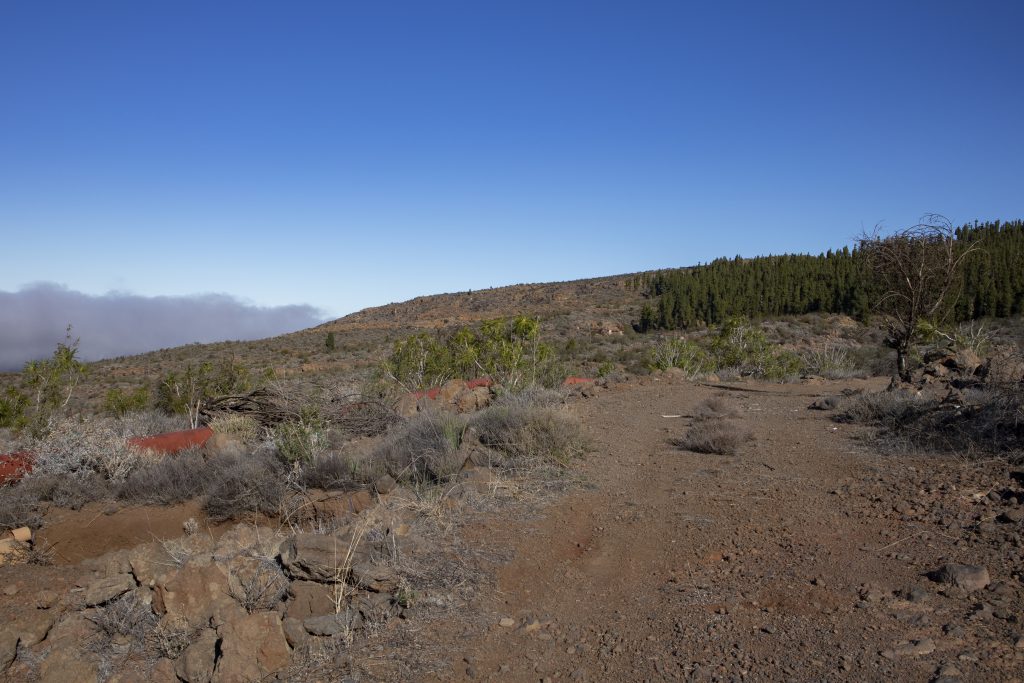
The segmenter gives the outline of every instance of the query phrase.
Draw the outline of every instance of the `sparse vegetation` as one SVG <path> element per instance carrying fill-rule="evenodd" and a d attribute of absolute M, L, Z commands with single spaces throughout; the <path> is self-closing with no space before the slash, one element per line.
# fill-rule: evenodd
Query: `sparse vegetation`
<path fill-rule="evenodd" d="M 113 417 L 122 417 L 130 413 L 142 411 L 149 405 L 150 397 L 148 388 L 143 386 L 127 393 L 119 387 L 112 388 L 107 391 L 104 401 L 104 412 Z"/>
<path fill-rule="evenodd" d="M 462 327 L 447 335 L 416 334 L 396 342 L 391 353 L 380 366 L 381 375 L 407 391 L 416 391 L 439 385 L 452 378 L 489 377 L 509 391 L 517 391 L 533 384 L 558 384 L 564 377 L 564 372 L 559 368 L 553 347 L 540 341 L 540 321 L 526 316 L 484 320 L 478 328 Z"/>
<path fill-rule="evenodd" d="M 67 327 L 65 341 L 58 344 L 50 359 L 31 361 L 26 364 L 21 374 L 21 389 L 8 386 L 0 400 L 0 428 L 13 428 L 19 431 L 27 431 L 34 437 L 44 436 L 48 431 L 53 420 L 58 417 L 70 402 L 76 388 L 87 372 L 87 366 L 78 359 L 79 339 L 71 339 L 71 325 Z"/>
<path fill-rule="evenodd" d="M 210 477 L 203 510 L 212 521 L 221 521 L 256 513 L 272 516 L 278 514 L 286 489 L 286 473 L 280 461 L 271 455 L 255 453 L 244 457 L 223 456 L 210 461 L 207 471 Z"/>
<path fill-rule="evenodd" d="M 963 282 L 962 269 L 966 260 L 978 245 L 967 237 L 957 238 L 956 232 L 948 220 L 939 215 L 928 215 L 920 224 L 883 237 L 877 232 L 860 237 L 859 248 L 877 292 L 871 309 L 884 317 L 889 335 L 884 343 L 897 352 L 896 364 L 898 376 L 906 382 L 911 380 L 908 358 L 916 341 L 922 336 L 923 326 L 938 328 L 952 313 Z"/>
<path fill-rule="evenodd" d="M 680 368 L 691 379 L 712 373 L 723 373 L 767 379 L 780 380 L 798 374 L 802 368 L 801 358 L 796 354 L 768 341 L 765 331 L 742 319 L 734 318 L 725 322 L 714 335 L 701 337 L 700 341 L 689 339 L 671 339 L 662 341 L 652 349 L 649 362 L 652 368 L 663 370 L 670 368 Z"/>
<path fill-rule="evenodd" d="M 370 456 L 374 461 L 379 461 L 392 477 L 398 481 L 417 483 L 435 483 L 444 480 L 458 472 L 464 459 L 459 457 L 458 450 L 467 424 L 463 417 L 445 412 L 429 412 L 419 414 L 390 432 Z"/>
<path fill-rule="evenodd" d="M 999 454 L 1015 461 L 1024 457 L 1024 385 L 1018 382 L 995 384 L 967 392 L 960 403 L 918 397 L 897 391 L 863 394 L 843 400 L 836 421 L 869 424 L 878 427 L 877 439 L 892 451 L 919 450 L 956 453 L 962 457 L 974 457 L 987 454 Z"/>
<path fill-rule="evenodd" d="M 560 393 L 548 390 L 536 390 L 519 395 L 507 397 L 489 409 L 478 414 L 471 423 L 478 432 L 480 443 L 498 452 L 504 460 L 494 463 L 507 469 L 527 468 L 531 462 L 544 462 L 565 465 L 584 452 L 585 442 L 578 420 L 561 405 L 564 399 Z"/>
<path fill-rule="evenodd" d="M 701 404 L 695 411 L 692 422 L 685 435 L 675 442 L 679 448 L 699 453 L 727 455 L 735 454 L 740 446 L 752 438 L 751 432 L 733 419 L 737 417 L 736 411 L 721 398 L 711 398 Z"/>

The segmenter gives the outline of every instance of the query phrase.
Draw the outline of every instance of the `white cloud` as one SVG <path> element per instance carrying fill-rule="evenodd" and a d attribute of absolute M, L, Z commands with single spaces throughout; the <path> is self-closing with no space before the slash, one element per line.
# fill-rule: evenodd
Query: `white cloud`
<path fill-rule="evenodd" d="M 78 292 L 56 283 L 42 282 L 26 286 L 15 292 L 0 292 L 0 370 L 18 370 L 26 361 L 49 356 L 58 342 L 63 341 L 67 324 L 73 325 L 73 336 L 81 338 L 80 357 L 84 360 L 95 360 L 200 342 L 258 339 L 306 328 L 321 322 L 321 311 L 309 305 L 262 307 L 246 303 L 226 294 L 145 297 L 128 293 L 113 292 L 98 296 Z"/>

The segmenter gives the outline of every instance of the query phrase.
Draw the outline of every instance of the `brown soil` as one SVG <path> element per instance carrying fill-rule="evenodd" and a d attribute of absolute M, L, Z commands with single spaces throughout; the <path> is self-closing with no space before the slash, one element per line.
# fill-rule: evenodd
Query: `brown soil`
<path fill-rule="evenodd" d="M 432 548 L 435 554 L 471 564 L 493 579 L 457 592 L 455 611 L 414 610 L 314 673 L 300 663 L 279 679 L 286 680 L 344 680 L 505 681 L 926 681 L 1019 680 L 1024 677 L 1022 525 L 1002 519 L 1024 502 L 1024 491 L 1003 460 L 972 462 L 931 455 L 885 455 L 872 445 L 869 428 L 834 423 L 827 412 L 807 409 L 814 400 L 847 389 L 880 390 L 886 379 L 769 384 L 702 385 L 662 378 L 616 384 L 574 404 L 592 442 L 592 451 L 576 467 L 583 484 L 532 510 L 524 522 L 518 508 L 457 518 L 458 547 Z M 54 511 L 39 539 L 54 546 L 61 564 L 179 535 L 189 516 L 206 526 L 196 503 L 166 508 L 89 506 L 77 512 Z M 47 587 L 65 593 L 82 584 L 80 567 L 13 565 L 0 569 L 0 618 L 15 618 L 33 594 Z M 675 446 L 708 399 L 717 399 L 736 427 L 753 435 L 733 456 L 697 454 Z M 972 593 L 932 581 L 925 575 L 948 562 L 987 566 L 993 585 Z"/>
<path fill-rule="evenodd" d="M 1019 552 L 1008 556 L 1017 533 L 974 529 L 975 488 L 989 471 L 930 456 L 885 456 L 856 438 L 867 430 L 831 422 L 824 412 L 806 410 L 812 399 L 852 386 L 880 388 L 878 380 L 824 385 L 750 385 L 728 388 L 665 383 L 608 392 L 578 406 L 595 446 L 581 469 L 590 486 L 564 497 L 524 527 L 497 519 L 475 526 L 471 533 L 478 544 L 514 548 L 514 559 L 496 569 L 496 587 L 480 596 L 466 621 L 434 632 L 427 638 L 450 654 L 449 668 L 438 680 L 538 681 L 543 680 L 636 681 L 685 680 L 935 680 L 943 666 L 957 680 L 1009 680 L 1024 673 L 1024 640 L 1018 645 L 1022 599 Z M 755 437 L 734 456 L 700 455 L 673 447 L 701 401 L 718 396 L 736 409 Z M 970 595 L 929 581 L 924 574 L 948 561 L 988 565 L 995 589 Z"/>
<path fill-rule="evenodd" d="M 231 524 L 213 525 L 208 523 L 201 509 L 201 501 L 196 500 L 172 506 L 122 506 L 109 502 L 91 503 L 76 511 L 57 509 L 45 516 L 43 526 L 36 536 L 36 545 L 53 548 L 55 564 L 73 564 L 112 552 L 159 540 L 173 539 L 182 536 L 184 523 L 190 518 L 195 519 L 202 529 L 217 538 Z"/>

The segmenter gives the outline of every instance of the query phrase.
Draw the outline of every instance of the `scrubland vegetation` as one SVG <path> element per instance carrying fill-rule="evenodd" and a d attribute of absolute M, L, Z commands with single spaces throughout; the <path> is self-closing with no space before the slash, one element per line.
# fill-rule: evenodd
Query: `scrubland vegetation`
<path fill-rule="evenodd" d="M 252 357 L 238 352 L 254 345 L 220 345 L 162 352 L 150 368 L 103 381 L 103 368 L 129 369 L 129 360 L 85 365 L 70 334 L 49 359 L 32 363 L 8 383 L 0 399 L 0 451 L 32 450 L 33 470 L 18 483 L 0 488 L 0 528 L 40 527 L 54 507 L 72 511 L 102 500 L 96 515 L 128 505 L 193 506 L 180 539 L 156 539 L 138 560 L 86 581 L 68 620 L 84 614 L 106 651 L 116 645 L 174 665 L 178 678 L 209 680 L 189 666 L 247 671 L 247 659 L 230 653 L 250 639 L 212 622 L 224 615 L 203 612 L 197 622 L 172 596 L 206 590 L 206 567 L 218 566 L 225 584 L 206 601 L 241 625 L 251 618 L 259 633 L 279 633 L 277 669 L 332 666 L 360 632 L 376 638 L 398 614 L 411 618 L 425 605 L 449 610 L 451 596 L 467 590 L 471 550 L 460 545 L 458 509 L 492 509 L 566 487 L 576 460 L 589 448 L 573 402 L 622 386 L 699 382 L 724 396 L 756 379 L 751 395 L 767 394 L 764 382 L 820 384 L 825 380 L 896 375 L 888 391 L 874 393 L 851 390 L 815 401 L 813 408 L 832 411 L 833 426 L 854 423 L 871 426 L 870 444 L 886 454 L 952 453 L 963 460 L 989 458 L 1015 463 L 1024 459 L 1024 360 L 1019 319 L 972 321 L 977 314 L 1015 315 L 1017 276 L 996 269 L 994 278 L 1012 293 L 992 298 L 986 267 L 1003 259 L 968 245 L 968 241 L 1017 253 L 1021 223 L 960 229 L 954 241 L 902 234 L 876 241 L 900 258 L 928 260 L 943 249 L 957 257 L 910 284 L 914 310 L 883 304 L 903 280 L 879 277 L 866 287 L 862 267 L 874 246 L 823 255 L 718 262 L 691 270 L 650 275 L 633 282 L 602 280 L 551 290 L 598 293 L 590 308 L 534 287 L 526 292 L 538 309 L 495 310 L 494 297 L 470 293 L 436 298 L 459 305 L 439 312 L 436 299 L 411 302 L 408 318 L 393 307 L 356 314 L 342 327 L 272 341 Z M 694 476 L 718 476 L 722 462 L 744 466 L 763 432 L 750 401 L 717 396 L 701 402 L 689 415 L 645 415 L 645 419 L 688 418 L 683 427 L 658 438 L 674 458 L 704 465 Z M 130 438 L 200 426 L 215 433 L 206 444 L 165 456 L 133 447 Z M 226 537 L 255 535 L 236 546 L 200 532 L 203 526 L 242 521 Z M 34 546 L 24 559 L 45 564 L 55 555 Z M 759 463 L 744 476 L 759 478 L 782 464 Z M 167 569 L 151 575 L 145 567 L 156 556 Z M 23 647 L 15 653 L 24 667 L 32 664 Z M 163 614 L 150 605 L 161 594 Z"/>

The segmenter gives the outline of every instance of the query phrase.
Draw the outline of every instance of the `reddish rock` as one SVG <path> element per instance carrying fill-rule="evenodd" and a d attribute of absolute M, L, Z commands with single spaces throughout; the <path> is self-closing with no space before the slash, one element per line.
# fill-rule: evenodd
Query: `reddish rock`
<path fill-rule="evenodd" d="M 213 678 L 214 683 L 246 683 L 262 680 L 289 664 L 290 652 L 279 615 L 275 612 L 260 612 L 242 617 L 227 623 L 219 629 L 221 654 Z"/>
<path fill-rule="evenodd" d="M 0 485 L 18 481 L 31 471 L 34 458 L 34 453 L 22 451 L 3 455 L 0 455 Z"/>
<path fill-rule="evenodd" d="M 443 403 L 452 403 L 457 395 L 467 388 L 467 384 L 464 380 L 454 379 L 445 383 L 440 389 L 438 396 L 439 400 Z"/>
<path fill-rule="evenodd" d="M 208 427 L 201 427 L 196 429 L 165 433 L 144 437 L 136 437 L 128 440 L 129 444 L 143 450 L 149 450 L 161 453 L 170 454 L 193 447 L 203 446 L 213 435 L 213 431 Z"/>

